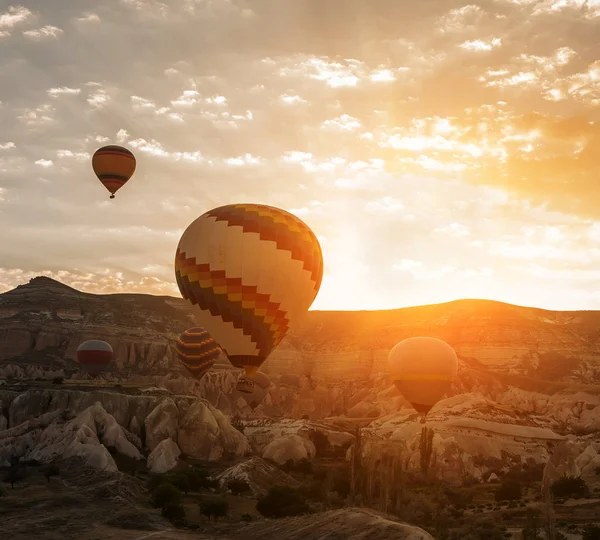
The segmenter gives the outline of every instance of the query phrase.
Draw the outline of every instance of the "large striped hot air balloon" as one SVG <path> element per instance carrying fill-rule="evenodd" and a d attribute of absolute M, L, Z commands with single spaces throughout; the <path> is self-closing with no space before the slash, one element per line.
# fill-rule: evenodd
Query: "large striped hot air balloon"
<path fill-rule="evenodd" d="M 106 370 L 113 360 L 114 356 L 114 352 L 110 344 L 104 341 L 98 340 L 89 340 L 80 344 L 77 350 L 77 361 L 81 366 L 82 370 L 96 378 L 101 373 Z"/>
<path fill-rule="evenodd" d="M 110 198 L 113 199 L 116 193 L 131 177 L 134 173 L 136 168 L 136 160 L 132 152 L 123 147 L 115 145 L 109 145 L 101 148 L 96 151 L 92 158 L 92 167 L 98 178 L 104 186 L 111 194 Z"/>
<path fill-rule="evenodd" d="M 232 204 L 210 210 L 191 223 L 182 235 L 176 252 L 175 263 L 176 279 L 182 296 L 194 305 L 199 305 L 198 320 L 225 352 L 233 366 L 243 369 L 250 378 L 284 337 L 291 323 L 309 309 L 320 288 L 323 272 L 323 263 L 321 247 L 314 233 L 302 220 L 281 209 L 259 204 Z"/>
<path fill-rule="evenodd" d="M 190 372 L 193 377 L 200 380 L 213 365 L 218 358 L 221 350 L 217 344 L 210 335 L 204 328 L 196 327 L 184 331 L 179 337 L 177 341 L 176 348 L 177 356 L 186 369 Z"/>
<path fill-rule="evenodd" d="M 430 410 L 444 395 L 450 388 L 457 375 L 457 356 L 452 347 L 444 341 L 436 338 L 426 337 L 412 337 L 404 340 L 395 345 L 389 353 L 388 360 L 393 381 L 402 395 L 419 412 L 426 415 Z"/>
<path fill-rule="evenodd" d="M 271 384 L 271 380 L 266 374 L 261 371 L 257 371 L 250 385 L 247 383 L 247 378 L 241 378 L 236 385 L 236 394 L 244 400 L 253 411 L 262 401 L 266 396 L 266 395 Z"/>

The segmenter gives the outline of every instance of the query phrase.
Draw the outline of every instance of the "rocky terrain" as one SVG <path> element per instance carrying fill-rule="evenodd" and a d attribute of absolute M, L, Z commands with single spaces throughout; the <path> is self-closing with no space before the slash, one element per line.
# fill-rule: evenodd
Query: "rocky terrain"
<path fill-rule="evenodd" d="M 466 300 L 437 305 L 376 312 L 309 312 L 263 366 L 272 383 L 263 402 L 253 412 L 234 388 L 240 373 L 223 357 L 199 383 L 187 375 L 175 358 L 173 344 L 178 333 L 194 324 L 193 310 L 181 299 L 140 295 L 86 295 L 48 278 L 38 278 L 0 296 L 0 467 L 14 460 L 50 463 L 58 459 L 77 459 L 86 469 L 116 475 L 137 463 L 150 473 L 165 473 L 185 467 L 189 460 L 223 464 L 216 477 L 222 490 L 232 478 L 248 481 L 253 498 L 264 494 L 272 483 L 297 487 L 298 479 L 280 470 L 289 464 L 316 461 L 324 443 L 336 461 L 349 463 L 357 446 L 357 427 L 361 427 L 360 457 L 371 475 L 381 474 L 381 463 L 392 453 L 408 470 L 420 468 L 420 440 L 423 423 L 389 380 L 385 360 L 388 350 L 399 340 L 414 335 L 438 336 L 454 346 L 459 358 L 459 377 L 451 392 L 432 409 L 425 425 L 434 431 L 429 475 L 455 487 L 471 482 L 487 485 L 518 469 L 538 470 L 545 486 L 565 474 L 583 478 L 592 493 L 600 493 L 600 352 L 597 346 L 600 312 L 553 312 L 486 301 Z M 222 536 L 236 538 L 273 534 L 285 540 L 304 530 L 306 538 L 324 538 L 332 523 L 365 523 L 375 531 L 373 538 L 429 538 L 379 516 L 356 510 L 346 510 L 307 522 L 278 520 L 277 526 L 258 522 L 244 525 L 243 532 L 223 530 Z M 117 353 L 112 371 L 93 381 L 79 372 L 74 355 L 80 341 L 93 338 L 106 339 Z M 187 533 L 170 530 L 164 519 L 152 538 L 184 538 Z M 372 538 L 359 529 L 352 538 Z"/>

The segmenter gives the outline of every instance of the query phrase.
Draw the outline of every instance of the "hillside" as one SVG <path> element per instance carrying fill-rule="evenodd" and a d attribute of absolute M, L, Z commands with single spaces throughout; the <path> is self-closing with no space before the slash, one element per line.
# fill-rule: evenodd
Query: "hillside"
<path fill-rule="evenodd" d="M 597 346 L 600 335 L 600 311 L 556 312 L 483 300 L 461 300 L 448 303 L 382 311 L 338 312 L 312 311 L 290 331 L 288 336 L 264 365 L 264 371 L 274 375 L 292 374 L 332 382 L 364 380 L 386 369 L 386 357 L 389 350 L 398 340 L 415 335 L 428 335 L 444 339 L 455 348 L 463 364 L 473 370 L 519 386 L 533 385 L 533 389 L 545 383 L 594 384 L 600 381 L 600 353 Z M 94 337 L 108 340 L 116 351 L 116 370 L 125 373 L 148 374 L 183 373 L 173 357 L 173 343 L 177 334 L 194 323 L 194 310 L 183 299 L 135 294 L 94 295 L 80 292 L 47 277 L 40 277 L 0 295 L 0 362 L 49 365 L 76 368 L 74 361 L 76 348 L 81 341 Z"/>

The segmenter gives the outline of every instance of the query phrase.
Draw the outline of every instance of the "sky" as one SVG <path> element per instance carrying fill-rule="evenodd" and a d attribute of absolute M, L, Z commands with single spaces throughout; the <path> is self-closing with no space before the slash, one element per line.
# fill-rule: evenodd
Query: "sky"
<path fill-rule="evenodd" d="M 48 275 L 83 291 L 98 293 L 128 292 L 179 295 L 172 266 L 178 241 L 188 224 L 208 209 L 228 203 L 255 202 L 282 207 L 304 220 L 317 234 L 324 252 L 325 275 L 313 309 L 383 309 L 480 297 L 552 309 L 600 309 L 600 0 L 397 1 L 379 0 L 64 0 L 59 2 L 19 1 L 0 10 L 0 291 L 8 290 L 38 275 Z M 135 152 L 138 164 L 135 175 L 113 200 L 91 171 L 91 154 L 103 144 L 120 144 Z"/>

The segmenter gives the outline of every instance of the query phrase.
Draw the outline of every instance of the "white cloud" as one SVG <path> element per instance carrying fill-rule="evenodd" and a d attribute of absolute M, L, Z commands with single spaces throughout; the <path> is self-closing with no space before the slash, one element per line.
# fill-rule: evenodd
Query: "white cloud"
<path fill-rule="evenodd" d="M 12 6 L 8 8 L 8 11 L 0 12 L 0 29 L 11 29 L 18 25 L 23 23 L 31 17 L 32 13 L 29 9 L 21 6 Z"/>
<path fill-rule="evenodd" d="M 49 25 L 44 26 L 44 27 L 34 30 L 23 31 L 23 35 L 26 37 L 37 41 L 49 38 L 56 38 L 65 32 L 57 27 Z"/>
<path fill-rule="evenodd" d="M 49 96 L 56 98 L 62 95 L 77 95 L 81 93 L 81 89 L 77 88 L 72 88 L 64 86 L 62 87 L 50 88 L 47 92 Z"/>
<path fill-rule="evenodd" d="M 51 160 L 40 159 L 36 161 L 35 160 L 35 164 L 45 168 L 52 167 L 53 165 L 53 161 Z"/>

